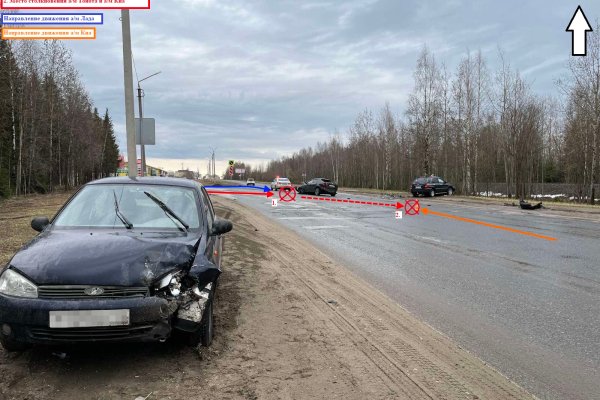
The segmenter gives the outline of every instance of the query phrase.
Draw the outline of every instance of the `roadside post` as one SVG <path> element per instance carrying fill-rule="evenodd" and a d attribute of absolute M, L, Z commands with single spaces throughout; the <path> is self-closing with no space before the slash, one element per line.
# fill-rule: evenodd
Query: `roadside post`
<path fill-rule="evenodd" d="M 124 73 L 124 84 L 126 124 L 127 146 L 128 161 L 129 169 L 128 174 L 131 179 L 137 177 L 137 171 L 135 167 L 137 160 L 135 137 L 134 103 L 133 94 L 132 56 L 130 22 L 130 14 L 128 9 L 123 9 L 121 12 L 123 51 Z"/>

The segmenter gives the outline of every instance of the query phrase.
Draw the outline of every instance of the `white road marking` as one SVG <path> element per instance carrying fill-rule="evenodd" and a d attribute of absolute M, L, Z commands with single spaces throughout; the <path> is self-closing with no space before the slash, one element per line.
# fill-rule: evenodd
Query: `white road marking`
<path fill-rule="evenodd" d="M 310 230 L 329 229 L 343 228 L 347 228 L 349 226 L 335 225 L 330 225 L 326 226 L 308 226 L 303 228 Z"/>
<path fill-rule="evenodd" d="M 294 217 L 278 217 L 278 219 L 283 220 L 295 220 L 314 219 L 321 220 L 325 219 L 334 220 L 348 220 L 352 218 L 346 217 L 338 217 L 318 216 L 296 216 Z"/>

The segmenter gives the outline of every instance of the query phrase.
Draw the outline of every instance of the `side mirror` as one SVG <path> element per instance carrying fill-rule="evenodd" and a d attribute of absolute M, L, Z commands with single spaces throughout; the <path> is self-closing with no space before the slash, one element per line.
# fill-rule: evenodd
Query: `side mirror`
<path fill-rule="evenodd" d="M 226 233 L 232 230 L 233 229 L 233 225 L 231 221 L 225 219 L 221 219 L 217 218 L 213 223 L 212 231 L 211 231 L 210 235 L 213 236 L 218 236 Z"/>
<path fill-rule="evenodd" d="M 48 218 L 46 217 L 35 217 L 31 222 L 31 228 L 38 232 L 42 232 L 49 224 L 50 222 Z"/>

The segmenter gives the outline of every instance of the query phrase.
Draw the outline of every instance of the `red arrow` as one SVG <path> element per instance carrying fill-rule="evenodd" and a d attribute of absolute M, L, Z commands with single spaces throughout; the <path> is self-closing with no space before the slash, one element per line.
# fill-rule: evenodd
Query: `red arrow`
<path fill-rule="evenodd" d="M 302 199 L 307 200 L 314 200 L 334 202 L 354 204 L 368 205 L 388 207 L 394 207 L 397 209 L 403 208 L 403 204 L 399 202 L 394 203 L 396 204 L 377 202 L 364 201 L 345 199 L 337 199 L 330 197 L 301 196 Z"/>
<path fill-rule="evenodd" d="M 221 194 L 242 195 L 256 195 L 261 196 L 266 195 L 267 199 L 268 198 L 274 195 L 272 191 L 265 192 L 247 191 L 212 191 L 208 190 L 207 193 L 212 194 Z"/>

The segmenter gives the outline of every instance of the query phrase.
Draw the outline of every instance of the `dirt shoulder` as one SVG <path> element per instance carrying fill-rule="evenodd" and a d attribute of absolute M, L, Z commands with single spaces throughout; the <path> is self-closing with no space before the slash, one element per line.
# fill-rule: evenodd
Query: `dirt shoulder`
<path fill-rule="evenodd" d="M 223 272 L 216 302 L 216 337 L 212 348 L 193 349 L 175 340 L 162 344 L 118 345 L 53 348 L 37 347 L 23 353 L 6 353 L 0 349 L 0 399 L 135 399 L 139 396 L 155 399 L 412 399 L 532 399 L 531 395 L 424 323 L 295 234 L 230 200 L 219 198 L 216 202 L 218 214 L 234 221 L 234 231 L 226 236 Z M 6 233 L 23 236 L 22 228 Z M 0 218 L 8 217 L 3 208 Z M 32 210 L 23 210 L 23 214 L 31 214 Z"/>

